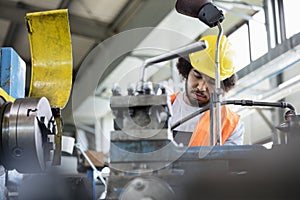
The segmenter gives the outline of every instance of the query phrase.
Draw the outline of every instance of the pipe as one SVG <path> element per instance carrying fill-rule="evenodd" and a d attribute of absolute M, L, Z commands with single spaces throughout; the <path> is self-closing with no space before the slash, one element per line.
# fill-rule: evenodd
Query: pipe
<path fill-rule="evenodd" d="M 249 100 L 229 100 L 221 102 L 221 105 L 231 105 L 250 106 L 260 106 L 273 107 L 284 108 L 288 108 L 295 113 L 296 113 L 296 108 L 291 104 L 287 102 L 261 102 Z M 171 125 L 170 129 L 173 130 L 179 126 L 180 125 L 194 117 L 210 109 L 210 105 L 203 107 L 197 111 L 194 112 L 190 114 L 178 121 Z"/>
<path fill-rule="evenodd" d="M 216 75 L 215 82 L 216 87 L 215 90 L 215 97 L 216 115 L 216 130 L 217 140 L 217 144 L 222 145 L 221 123 L 221 92 L 222 94 L 220 75 L 220 64 L 219 60 L 220 52 L 220 42 L 223 34 L 223 30 L 221 25 L 219 22 L 218 25 L 219 32 L 216 45 L 215 58 L 215 63 L 216 67 L 215 72 L 215 77 Z M 213 123 L 212 120 L 211 123 Z"/>

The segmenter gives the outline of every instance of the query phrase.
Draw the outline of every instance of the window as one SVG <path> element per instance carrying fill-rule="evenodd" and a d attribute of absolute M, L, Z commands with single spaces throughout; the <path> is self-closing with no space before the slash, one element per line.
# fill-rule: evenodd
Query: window
<path fill-rule="evenodd" d="M 236 64 L 237 66 L 236 71 L 238 71 L 250 63 L 249 41 L 248 28 L 247 24 L 244 24 L 238 29 L 230 35 L 228 37 L 230 40 L 233 46 L 236 51 Z"/>
<path fill-rule="evenodd" d="M 241 69 L 247 65 L 252 61 L 257 59 L 263 55 L 268 52 L 267 36 L 265 24 L 265 18 L 264 11 L 262 10 L 253 15 L 253 19 L 243 25 L 228 36 L 233 44 L 233 45 L 237 52 L 237 67 L 238 65 L 237 71 Z"/>
<path fill-rule="evenodd" d="M 268 52 L 267 36 L 265 24 L 265 19 L 264 12 L 265 11 L 261 10 L 253 16 L 253 18 L 254 20 L 249 21 L 250 38 L 251 52 L 251 59 L 254 60 L 255 60 L 263 55 Z"/>
<path fill-rule="evenodd" d="M 299 6 L 296 5 L 295 1 L 286 0 L 282 3 L 284 3 L 284 11 L 285 15 L 286 31 L 286 37 L 289 38 L 297 33 L 299 33 L 300 31 L 299 20 L 297 16 L 297 15 L 299 11 Z"/>

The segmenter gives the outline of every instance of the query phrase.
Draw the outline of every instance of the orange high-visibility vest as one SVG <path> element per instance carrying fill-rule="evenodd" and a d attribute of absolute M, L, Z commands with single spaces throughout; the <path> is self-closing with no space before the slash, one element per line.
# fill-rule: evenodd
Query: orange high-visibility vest
<path fill-rule="evenodd" d="M 173 94 L 170 95 L 170 100 L 172 104 L 173 104 L 173 103 L 177 97 L 179 93 L 180 92 Z"/>
<path fill-rule="evenodd" d="M 203 115 L 198 122 L 194 130 L 190 140 L 188 146 L 209 146 L 210 144 L 210 112 L 209 110 L 203 113 Z M 221 122 L 222 126 L 221 130 L 222 134 L 222 144 L 231 136 L 236 127 L 238 122 L 239 122 L 240 116 L 232 111 L 229 107 L 225 106 L 222 106 L 221 111 Z M 171 103 L 173 103 L 177 97 L 178 93 L 177 93 L 170 96 L 171 100 Z"/>

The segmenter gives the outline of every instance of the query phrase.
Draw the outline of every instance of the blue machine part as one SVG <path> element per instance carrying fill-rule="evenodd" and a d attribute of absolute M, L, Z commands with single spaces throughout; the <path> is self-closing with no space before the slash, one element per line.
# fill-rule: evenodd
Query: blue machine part
<path fill-rule="evenodd" d="M 5 48 L 1 48 L 0 61 L 0 84 L 1 88 L 7 92 L 8 94 L 14 98 L 24 98 L 25 96 L 25 86 L 26 68 L 26 64 L 21 58 L 12 48 L 6 47 Z"/>

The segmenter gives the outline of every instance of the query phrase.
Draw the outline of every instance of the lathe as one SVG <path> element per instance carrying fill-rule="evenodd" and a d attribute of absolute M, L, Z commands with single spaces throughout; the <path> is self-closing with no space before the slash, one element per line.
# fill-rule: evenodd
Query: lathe
<path fill-rule="evenodd" d="M 168 105 L 168 96 L 164 94 L 156 95 L 146 93 L 135 96 L 112 96 L 111 101 L 111 106 L 115 116 L 115 130 L 111 134 L 110 166 L 111 172 L 108 181 L 107 199 L 209 199 L 260 199 L 265 198 L 270 199 L 295 197 L 299 193 L 296 188 L 299 183 L 299 162 L 297 158 L 299 154 L 299 115 L 293 114 L 288 115 L 287 119 L 279 128 L 288 135 L 288 144 L 275 145 L 269 150 L 259 145 L 227 146 L 192 147 L 179 147 L 172 139 L 168 138 L 168 119 L 170 115 Z"/>
<path fill-rule="evenodd" d="M 137 84 L 136 89 L 128 88 L 127 95 L 121 96 L 120 88 L 116 87 L 112 89 L 111 108 L 115 117 L 114 122 L 114 129 L 111 133 L 110 166 L 111 173 L 107 180 L 107 199 L 153 199 L 157 200 L 164 199 L 276 199 L 295 198 L 300 193 L 295 189 L 299 186 L 300 164 L 298 160 L 299 154 L 299 118 L 294 107 L 290 104 L 285 102 L 257 102 L 249 100 L 235 100 L 223 101 L 221 105 L 232 104 L 239 106 L 261 106 L 286 108 L 285 121 L 277 127 L 287 135 L 287 144 L 273 145 L 271 150 L 259 145 L 223 146 L 184 147 L 177 144 L 173 139 L 171 129 L 176 126 L 167 123 L 171 114 L 169 95 L 167 95 L 163 86 L 158 85 L 155 91 L 161 91 L 155 95 L 152 83 L 143 81 L 143 77 Z M 149 63 L 155 63 L 171 57 L 170 53 L 146 60 L 142 68 L 142 74 Z M 209 109 L 208 105 L 177 123 L 183 123 L 189 119 Z M 181 50 L 180 54 L 187 53 L 186 47 L 185 52 Z M 174 56 L 178 56 L 179 52 L 175 51 Z"/>

